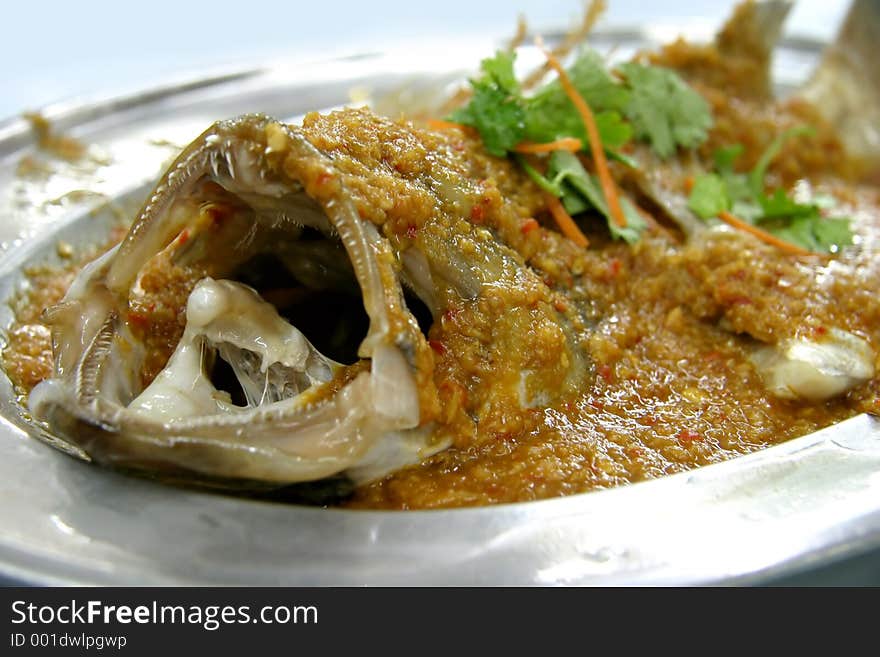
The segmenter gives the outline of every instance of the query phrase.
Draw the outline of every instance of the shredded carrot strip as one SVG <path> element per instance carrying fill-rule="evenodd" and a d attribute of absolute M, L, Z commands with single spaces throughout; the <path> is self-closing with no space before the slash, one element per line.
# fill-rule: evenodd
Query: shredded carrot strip
<path fill-rule="evenodd" d="M 562 233 L 582 248 L 586 248 L 589 244 L 589 240 L 583 233 L 572 218 L 567 212 L 558 198 L 550 194 L 546 194 L 546 201 L 549 209 Z"/>
<path fill-rule="evenodd" d="M 437 130 L 445 130 L 454 129 L 467 130 L 467 126 L 461 124 L 440 119 L 427 119 L 426 124 L 431 128 Z"/>
<path fill-rule="evenodd" d="M 695 184 L 695 178 L 692 176 L 688 176 L 684 181 L 684 185 L 686 193 L 690 194 Z"/>
<path fill-rule="evenodd" d="M 616 186 L 610 172 L 593 113 L 587 103 L 577 90 L 559 61 L 553 54 L 544 48 L 542 43 L 538 42 L 538 46 L 542 49 L 549 65 L 555 70 L 563 89 L 580 114 L 589 138 L 592 157 L 595 163 L 601 185 L 611 216 L 619 227 L 626 227 L 627 223 L 620 204 Z"/>
<path fill-rule="evenodd" d="M 568 137 L 565 137 L 551 142 L 541 143 L 537 143 L 524 141 L 514 147 L 514 151 L 520 153 L 546 153 L 561 150 L 576 152 L 582 149 L 583 145 L 580 139 Z"/>
<path fill-rule="evenodd" d="M 794 255 L 810 255 L 811 252 L 801 247 L 782 240 L 771 234 L 753 225 L 746 222 L 727 211 L 720 211 L 718 217 L 726 223 L 738 229 L 749 233 L 768 244 L 772 245 L 789 254 Z"/>

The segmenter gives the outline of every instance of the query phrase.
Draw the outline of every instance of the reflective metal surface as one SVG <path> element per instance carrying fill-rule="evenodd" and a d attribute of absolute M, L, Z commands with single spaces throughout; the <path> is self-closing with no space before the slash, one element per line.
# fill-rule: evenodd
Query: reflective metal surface
<path fill-rule="evenodd" d="M 729 462 L 628 487 L 541 502 L 462 510 L 419 512 L 363 512 L 297 507 L 184 490 L 118 474 L 84 463 L 32 438 L 40 434 L 22 412 L 5 377 L 0 377 L 0 574 L 31 583 L 131 584 L 412 585 L 756 583 L 880 546 L 880 420 L 863 415 L 826 430 Z M 58 261 L 58 240 L 80 245 L 98 242 L 112 224 L 138 206 L 164 163 L 215 119 L 255 111 L 293 120 L 304 112 L 351 102 L 352 96 L 428 98 L 492 50 L 465 49 L 397 55 L 392 53 L 310 64 L 284 63 L 87 105 L 47 108 L 46 115 L 59 129 L 91 145 L 88 158 L 72 165 L 36 151 L 28 125 L 16 119 L 0 126 L 0 299 L 9 300 L 25 284 L 24 265 Z M 776 68 L 783 81 L 796 83 L 816 60 L 818 43 L 791 41 L 781 51 Z M 616 44 L 618 57 L 647 42 L 641 32 L 598 35 L 593 41 L 600 48 Z M 19 175 L 24 156 L 46 165 L 41 172 Z M 12 310 L 2 307 L 0 325 L 9 326 Z"/>

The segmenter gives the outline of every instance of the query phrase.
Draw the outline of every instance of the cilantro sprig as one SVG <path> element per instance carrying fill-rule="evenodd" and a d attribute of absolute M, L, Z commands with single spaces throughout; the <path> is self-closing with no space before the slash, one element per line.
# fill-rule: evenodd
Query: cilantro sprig
<path fill-rule="evenodd" d="M 727 213 L 784 241 L 809 252 L 834 253 L 853 242 L 853 235 L 848 217 L 826 216 L 825 212 L 836 207 L 836 200 L 826 196 L 813 196 L 806 200 L 793 198 L 781 188 L 765 193 L 767 170 L 787 140 L 800 135 L 811 135 L 813 130 L 800 126 L 780 133 L 761 155 L 753 169 L 746 173 L 737 172 L 734 167 L 735 161 L 744 149 L 740 144 L 718 150 L 714 155 L 714 171 L 696 177 L 688 199 L 689 208 L 703 220 L 722 217 Z"/>
<path fill-rule="evenodd" d="M 483 74 L 480 78 L 470 80 L 473 94 L 469 103 L 452 114 L 450 120 L 476 128 L 480 134 L 486 149 L 492 155 L 503 157 L 525 138 L 526 109 L 524 105 L 519 83 L 515 76 L 513 67 L 515 52 L 499 51 L 494 57 L 482 60 L 481 67 Z"/>
<path fill-rule="evenodd" d="M 622 227 L 617 225 L 610 212 L 598 180 L 587 172 L 576 155 L 566 151 L 555 151 L 549 158 L 547 175 L 543 176 L 527 163 L 522 161 L 523 166 L 529 176 L 544 190 L 561 199 L 566 211 L 573 216 L 591 209 L 597 210 L 606 220 L 611 236 L 633 243 L 638 241 L 642 232 L 648 225 L 634 204 L 625 198 L 621 199 L 622 210 L 627 221 L 626 226 Z"/>
<path fill-rule="evenodd" d="M 674 72 L 663 68 L 630 62 L 620 65 L 619 69 L 631 93 L 624 112 L 636 131 L 636 137 L 648 141 L 656 154 L 664 159 L 671 157 L 679 147 L 695 148 L 705 141 L 712 124 L 712 117 L 706 101 L 692 89 Z"/>
<path fill-rule="evenodd" d="M 572 83 L 593 111 L 603 146 L 610 156 L 623 159 L 617 151 L 631 140 L 634 129 L 624 120 L 623 113 L 629 101 L 629 92 L 609 74 L 597 52 L 586 50 L 581 54 L 567 71 Z M 589 139 L 580 117 L 558 80 L 553 80 L 535 92 L 531 97 L 523 99 L 526 116 L 526 130 L 523 138 L 537 142 L 550 142 L 565 136 L 579 138 L 585 146 L 589 144 Z"/>
<path fill-rule="evenodd" d="M 586 48 L 566 71 L 575 87 L 594 112 L 602 143 L 609 155 L 627 161 L 618 151 L 635 137 L 649 143 L 656 154 L 664 159 L 672 156 L 679 147 L 694 148 L 704 141 L 712 124 L 712 117 L 707 103 L 672 70 L 631 62 L 618 66 L 620 77 L 616 77 L 607 69 L 601 55 Z M 521 141 L 550 142 L 565 137 L 579 138 L 587 145 L 588 139 L 580 118 L 558 80 L 550 81 L 530 96 L 525 95 L 514 73 L 516 52 L 499 50 L 493 57 L 481 61 L 481 77 L 470 80 L 473 93 L 469 103 L 452 114 L 449 120 L 477 128 L 488 152 L 500 156 L 512 151 Z"/>
<path fill-rule="evenodd" d="M 473 93 L 469 103 L 448 117 L 451 121 L 476 128 L 488 153 L 499 157 L 513 154 L 531 177 L 547 192 L 561 199 L 567 211 L 573 215 L 593 208 L 605 217 L 613 236 L 632 242 L 637 241 L 646 224 L 637 209 L 625 199 L 620 206 L 627 224 L 623 227 L 613 220 L 601 184 L 585 170 L 575 154 L 557 150 L 549 157 L 547 175 L 542 175 L 515 153 L 517 146 L 525 142 L 547 143 L 566 138 L 579 139 L 585 152 L 590 153 L 590 139 L 582 118 L 559 79 L 549 82 L 530 95 L 524 93 L 514 73 L 515 52 L 500 51 L 481 62 L 481 76 L 470 81 Z M 634 138 L 646 141 L 660 158 L 669 158 L 679 148 L 695 148 L 706 138 L 713 119 L 706 102 L 673 71 L 633 62 L 621 66 L 617 75 L 609 71 L 600 55 L 586 48 L 565 72 L 578 93 L 589 106 L 594 117 L 602 153 L 633 168 L 637 164 L 620 151 Z"/>

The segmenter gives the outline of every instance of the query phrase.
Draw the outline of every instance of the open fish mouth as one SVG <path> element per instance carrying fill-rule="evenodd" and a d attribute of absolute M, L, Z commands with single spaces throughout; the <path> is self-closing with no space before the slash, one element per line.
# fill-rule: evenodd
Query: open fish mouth
<path fill-rule="evenodd" d="M 29 400 L 32 413 L 97 461 L 124 467 L 285 484 L 346 473 L 356 481 L 369 481 L 442 449 L 447 443 L 433 436 L 431 418 L 422 399 L 431 394 L 429 346 L 405 300 L 391 247 L 371 223 L 362 221 L 331 160 L 293 129 L 262 116 L 249 116 L 215 124 L 181 154 L 154 190 L 123 243 L 84 268 L 61 303 L 45 313 L 53 332 L 55 375 L 35 388 Z M 310 314 L 308 298 L 348 298 L 337 327 L 346 332 L 328 357 L 251 286 L 233 279 L 248 271 L 254 285 L 262 266 L 265 287 L 285 288 L 301 318 Z M 155 328 L 131 311 L 144 294 L 143 275 L 156 262 L 189 273 L 183 287 L 182 334 L 156 343 Z M 314 340 L 333 345 L 332 325 L 320 325 L 312 331 Z M 156 358 L 166 363 L 156 372 L 147 371 Z M 350 334 L 360 321 L 365 334 Z"/>

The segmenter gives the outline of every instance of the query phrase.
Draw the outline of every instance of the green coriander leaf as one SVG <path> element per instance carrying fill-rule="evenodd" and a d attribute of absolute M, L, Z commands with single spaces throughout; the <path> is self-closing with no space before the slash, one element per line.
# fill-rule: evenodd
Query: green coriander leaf
<path fill-rule="evenodd" d="M 571 67 L 567 69 L 570 79 L 579 93 L 595 112 L 610 110 L 623 112 L 629 103 L 630 92 L 609 73 L 601 56 L 594 51 L 587 49 L 580 52 Z M 554 115 L 576 112 L 557 78 L 545 85 L 532 96 L 530 103 L 532 109 Z"/>
<path fill-rule="evenodd" d="M 801 216 L 783 221 L 771 221 L 766 225 L 761 225 L 765 230 L 789 243 L 794 244 L 813 252 L 817 252 L 823 250 L 816 239 L 813 230 L 813 220 L 809 217 L 805 216 Z"/>
<path fill-rule="evenodd" d="M 485 59 L 481 63 L 482 76 L 478 79 L 470 81 L 473 91 L 472 97 L 467 105 L 454 112 L 449 118 L 453 121 L 476 128 L 480 134 L 487 151 L 491 154 L 502 157 L 523 139 L 525 127 L 525 112 L 518 82 L 514 73 L 515 52 L 499 51 L 494 57 Z"/>
<path fill-rule="evenodd" d="M 704 141 L 712 124 L 712 116 L 707 102 L 672 70 L 630 62 L 619 67 L 632 94 L 625 111 L 635 130 L 636 137 L 648 141 L 657 155 L 666 159 L 673 155 L 677 147 L 694 148 Z"/>
<path fill-rule="evenodd" d="M 592 207 L 599 211 L 605 218 L 612 236 L 633 243 L 637 242 L 647 225 L 644 219 L 632 203 L 627 198 L 620 198 L 621 208 L 627 221 L 627 227 L 620 228 L 612 218 L 599 182 L 586 171 L 574 154 L 564 151 L 555 151 L 550 158 L 548 172 L 554 182 L 563 186 L 564 194 L 562 198 L 567 211 L 571 214 L 576 214 Z"/>
<path fill-rule="evenodd" d="M 717 216 L 720 212 L 729 210 L 731 205 L 726 186 L 724 180 L 716 174 L 709 174 L 697 175 L 688 199 L 688 207 L 701 218 L 705 220 Z"/>
<path fill-rule="evenodd" d="M 613 78 L 605 67 L 603 59 L 594 51 L 586 50 L 581 53 L 567 72 L 577 90 L 590 106 L 594 113 L 601 141 L 610 156 L 633 165 L 632 160 L 614 152 L 632 139 L 632 127 L 623 119 L 622 112 L 629 102 L 630 92 Z M 589 142 L 581 117 L 558 81 L 554 80 L 545 85 L 526 101 L 526 139 L 541 143 L 550 142 L 562 137 L 577 137 L 587 146 Z"/>
<path fill-rule="evenodd" d="M 556 183 L 576 181 L 589 178 L 589 175 L 575 154 L 565 151 L 557 151 L 552 153 L 549 159 L 548 174 Z"/>
<path fill-rule="evenodd" d="M 815 221 L 813 225 L 813 233 L 815 237 L 824 250 L 831 253 L 837 252 L 841 248 L 853 244 L 853 236 L 849 218 L 839 217 L 832 218 L 821 218 Z"/>
<path fill-rule="evenodd" d="M 613 110 L 624 112 L 630 100 L 630 92 L 608 71 L 603 57 L 594 50 L 584 49 L 578 55 L 572 66 L 568 69 L 569 77 L 577 90 L 594 111 Z M 559 81 L 555 80 L 546 86 L 553 92 L 567 97 Z"/>
<path fill-rule="evenodd" d="M 779 218 L 794 218 L 802 216 L 812 216 L 818 214 L 818 210 L 816 206 L 812 204 L 801 204 L 796 202 L 791 198 L 781 189 L 777 189 L 772 196 L 766 196 L 762 195 L 758 196 L 758 202 L 762 210 L 761 221 Z"/>
<path fill-rule="evenodd" d="M 563 137 L 577 137 L 588 148 L 589 140 L 583 123 L 573 106 L 567 111 L 552 114 L 542 110 L 537 112 L 531 104 L 526 104 L 525 139 L 539 143 L 551 142 Z M 596 112 L 595 120 L 603 146 L 610 155 L 631 140 L 632 128 L 617 111 L 608 111 Z"/>
<path fill-rule="evenodd" d="M 850 220 L 844 217 L 826 218 L 817 213 L 812 215 L 803 215 L 792 218 L 767 220 L 762 223 L 762 228 L 784 240 L 814 252 L 836 253 L 843 247 L 853 243 L 853 236 L 850 225 Z"/>
<path fill-rule="evenodd" d="M 836 252 L 841 248 L 852 243 L 853 237 L 849 219 L 840 217 L 832 218 L 823 217 L 819 205 L 812 203 L 797 203 L 781 190 L 776 190 L 772 197 L 760 196 L 759 200 L 762 212 L 755 222 L 776 236 L 814 252 Z"/>
<path fill-rule="evenodd" d="M 581 117 L 557 80 L 551 81 L 530 98 L 524 97 L 514 73 L 515 53 L 507 51 L 501 51 L 481 62 L 481 78 L 470 81 L 474 93 L 468 104 L 453 113 L 448 119 L 477 129 L 488 152 L 502 157 L 524 139 L 544 144 L 565 137 L 578 137 L 586 146 L 589 142 Z M 575 85 L 594 110 L 601 141 L 608 157 L 636 168 L 636 162 L 616 150 L 631 140 L 633 129 L 624 119 L 621 113 L 629 101 L 630 93 L 608 73 L 600 56 L 593 51 L 583 51 L 568 71 Z"/>
<path fill-rule="evenodd" d="M 733 165 L 735 161 L 745 150 L 743 144 L 733 144 L 735 145 L 720 148 L 713 153 L 713 157 L 716 171 L 723 174 L 729 173 L 733 173 L 734 169 Z"/>
<path fill-rule="evenodd" d="M 592 209 L 593 206 L 574 187 L 567 183 L 562 183 L 563 193 L 561 199 L 565 210 L 572 216 L 580 214 L 588 210 Z"/>
<path fill-rule="evenodd" d="M 477 128 L 486 149 L 492 155 L 502 157 L 517 144 L 523 140 L 525 112 L 517 99 L 510 96 L 497 86 L 483 82 L 473 83 L 474 93 L 468 105 L 451 114 L 450 120 Z"/>
<path fill-rule="evenodd" d="M 623 146 L 632 139 L 633 131 L 631 125 L 625 122 L 622 116 L 616 111 L 601 111 L 594 115 L 595 120 L 602 144 L 606 151 L 613 151 Z M 581 130 L 584 132 L 583 143 L 588 144 L 590 140 L 586 139 L 585 129 L 581 124 Z"/>
<path fill-rule="evenodd" d="M 732 213 L 741 219 L 756 225 L 785 241 L 811 251 L 834 253 L 854 241 L 849 219 L 842 217 L 824 217 L 821 211 L 833 208 L 837 203 L 834 198 L 826 195 L 816 195 L 807 202 L 798 202 L 781 189 L 776 189 L 772 194 L 764 195 L 764 180 L 768 166 L 778 154 L 787 139 L 812 132 L 810 128 L 802 126 L 785 131 L 778 135 L 762 154 L 753 170 L 745 175 L 734 170 L 734 162 L 744 149 L 740 144 L 717 150 L 714 154 L 715 173 L 699 176 L 696 180 L 689 198 L 689 207 L 704 219 L 714 216 L 729 206 Z"/>
<path fill-rule="evenodd" d="M 733 206 L 745 204 L 754 206 L 755 204 L 748 178 L 746 174 L 736 172 L 734 168 L 734 162 L 744 151 L 743 144 L 737 144 L 721 148 L 712 153 L 715 166 L 715 170 L 725 183 L 727 194 Z"/>
<path fill-rule="evenodd" d="M 484 78 L 491 80 L 500 90 L 504 91 L 513 96 L 521 94 L 520 85 L 514 73 L 514 63 L 516 56 L 515 51 L 506 51 L 500 50 L 491 58 L 487 58 L 481 61 L 481 69 L 484 74 Z"/>

